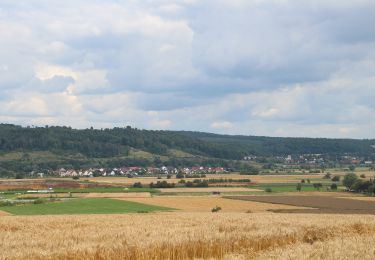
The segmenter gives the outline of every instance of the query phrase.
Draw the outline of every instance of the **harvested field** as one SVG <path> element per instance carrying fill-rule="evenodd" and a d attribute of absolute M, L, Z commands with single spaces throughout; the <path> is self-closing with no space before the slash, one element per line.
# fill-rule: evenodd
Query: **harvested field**
<path fill-rule="evenodd" d="M 243 200 L 262 202 L 289 205 L 315 208 L 313 209 L 282 209 L 272 210 L 273 212 L 304 213 L 324 213 L 347 214 L 375 214 L 375 201 L 366 201 L 356 200 L 345 198 L 341 198 L 325 196 L 300 196 L 295 196 L 232 196 L 227 198 Z"/>
<path fill-rule="evenodd" d="M 151 194 L 148 192 L 132 192 L 130 193 L 93 193 L 81 194 L 82 197 L 89 198 L 147 198 L 151 197 Z"/>
<path fill-rule="evenodd" d="M 312 181 L 318 180 L 321 181 L 324 175 L 319 174 L 311 175 L 295 175 L 289 174 L 291 175 L 259 175 L 247 176 L 253 181 L 251 182 L 262 183 L 266 183 L 264 184 L 271 183 L 269 184 L 276 183 L 300 183 L 302 179 L 309 179 Z"/>
<path fill-rule="evenodd" d="M 165 207 L 179 209 L 185 212 L 210 212 L 213 207 L 220 206 L 223 212 L 264 212 L 270 209 L 301 209 L 301 207 L 290 206 L 286 205 L 281 205 L 248 201 L 233 200 L 227 199 L 220 197 L 207 197 L 209 196 L 201 197 L 167 197 L 163 197 L 141 198 L 127 199 L 125 200 L 136 202 Z"/>
<path fill-rule="evenodd" d="M 61 188 L 85 188 L 104 187 L 108 187 L 109 185 L 102 184 L 96 183 L 92 183 L 86 182 L 84 183 L 67 179 L 48 178 L 46 179 L 24 179 L 20 180 L 14 179 L 6 179 L 0 180 L 0 191 L 13 190 L 32 190 L 54 188 L 54 189 Z"/>
<path fill-rule="evenodd" d="M 205 178 L 196 178 L 199 179 L 229 179 L 238 180 L 249 179 L 253 182 L 260 183 L 297 183 L 304 179 L 317 180 L 321 180 L 324 175 L 315 174 L 315 175 L 261 175 L 251 175 L 229 174 L 207 174 Z M 95 182 L 116 184 L 129 185 L 135 182 L 140 182 L 143 184 L 148 184 L 152 182 L 162 181 L 166 181 L 170 183 L 177 183 L 181 180 L 173 177 L 170 179 L 165 178 L 159 179 L 156 177 L 138 177 L 134 178 L 120 177 L 97 177 L 89 179 L 90 182 Z M 191 179 L 184 179 L 187 180 L 193 180 Z"/>
<path fill-rule="evenodd" d="M 7 216 L 12 214 L 7 213 L 9 212 L 1 211 L 0 209 L 0 216 Z"/>
<path fill-rule="evenodd" d="M 352 259 L 369 259 L 374 257 L 372 243 L 375 233 L 375 219 L 371 216 L 330 215 L 300 215 L 261 213 L 257 214 L 229 213 L 159 213 L 155 214 L 111 215 L 53 216 L 39 216 L 19 217 L 9 216 L 0 218 L 0 259 L 168 259 L 230 259 L 234 258 L 241 259 L 261 258 L 266 259 L 277 252 L 284 259 L 316 259 L 346 259 L 352 255 Z"/>
<path fill-rule="evenodd" d="M 215 192 L 213 191 L 220 192 L 253 192 L 264 191 L 259 189 L 255 189 L 240 187 L 207 187 L 205 188 L 161 188 L 157 190 L 160 190 L 162 192 L 171 192 L 175 193 L 192 192 Z"/>
<path fill-rule="evenodd" d="M 348 197 L 340 197 L 342 198 L 356 200 L 364 201 L 368 201 L 375 202 L 375 197 L 371 197 L 355 196 L 352 196 Z"/>

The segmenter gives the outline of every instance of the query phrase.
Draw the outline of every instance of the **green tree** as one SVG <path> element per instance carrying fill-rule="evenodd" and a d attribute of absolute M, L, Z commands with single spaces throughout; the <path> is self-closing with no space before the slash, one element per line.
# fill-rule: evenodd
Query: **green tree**
<path fill-rule="evenodd" d="M 297 191 L 301 191 L 302 187 L 301 183 L 298 183 L 296 187 Z"/>
<path fill-rule="evenodd" d="M 353 184 L 358 180 L 358 176 L 356 174 L 352 173 L 349 173 L 345 175 L 343 181 L 343 185 L 349 189 L 350 189 Z"/>

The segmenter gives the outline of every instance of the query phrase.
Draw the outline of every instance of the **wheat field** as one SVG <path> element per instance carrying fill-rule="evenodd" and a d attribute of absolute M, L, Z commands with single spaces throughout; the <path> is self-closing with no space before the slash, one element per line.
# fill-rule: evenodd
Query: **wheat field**
<path fill-rule="evenodd" d="M 46 216 L 36 216 L 26 217 L 4 216 L 0 218 L 0 259 L 165 259 L 250 259 L 254 258 L 267 259 L 271 258 L 296 259 L 320 258 L 329 259 L 370 259 L 375 257 L 372 245 L 375 237 L 375 217 L 367 215 L 326 215 L 255 213 L 186 213 L 168 213 L 117 215 Z"/>
<path fill-rule="evenodd" d="M 205 178 L 193 178 L 196 179 L 232 179 L 234 180 L 249 179 L 253 182 L 260 183 L 285 183 L 283 182 L 292 183 L 299 183 L 302 179 L 321 180 L 324 175 L 320 174 L 300 175 L 251 175 L 229 174 L 207 174 Z M 172 176 L 172 178 L 168 179 L 164 177 L 161 180 L 156 177 L 137 177 L 133 178 L 121 177 L 98 177 L 89 179 L 90 182 L 94 182 L 114 184 L 129 185 L 135 182 L 140 182 L 143 184 L 148 184 L 152 182 L 162 181 L 166 181 L 170 183 L 177 183 L 181 180 Z"/>

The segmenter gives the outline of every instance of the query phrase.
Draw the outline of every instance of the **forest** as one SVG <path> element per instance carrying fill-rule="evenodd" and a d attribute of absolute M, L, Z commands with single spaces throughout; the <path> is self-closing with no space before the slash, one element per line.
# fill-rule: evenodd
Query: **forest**
<path fill-rule="evenodd" d="M 240 161 L 246 156 L 251 155 L 268 158 L 279 156 L 306 154 L 324 154 L 332 157 L 350 154 L 351 155 L 371 158 L 375 158 L 374 140 L 338 139 L 308 138 L 291 138 L 223 135 L 197 132 L 143 130 L 127 126 L 110 129 L 74 129 L 70 127 L 53 126 L 35 127 L 25 127 L 8 124 L 0 124 L 0 175 L 5 176 L 13 175 L 19 172 L 24 173 L 32 171 L 47 171 L 61 167 L 73 168 L 98 167 L 143 166 L 157 166 L 166 165 L 175 167 L 192 166 L 196 165 L 232 168 L 236 170 L 251 170 L 251 166 Z M 146 156 L 136 156 L 130 153 L 135 150 L 148 154 Z M 177 156 L 170 151 L 176 151 L 182 155 Z"/>

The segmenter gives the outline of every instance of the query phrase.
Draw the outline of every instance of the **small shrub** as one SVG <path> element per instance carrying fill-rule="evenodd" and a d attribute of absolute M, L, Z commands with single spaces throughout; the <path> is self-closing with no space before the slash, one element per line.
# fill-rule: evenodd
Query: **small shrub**
<path fill-rule="evenodd" d="M 218 206 L 217 206 L 213 208 L 212 208 L 211 212 L 215 213 L 216 212 L 220 212 L 218 211 L 222 210 L 222 208 Z"/>
<path fill-rule="evenodd" d="M 72 179 L 74 180 L 78 180 L 79 178 L 79 176 L 73 176 Z"/>
<path fill-rule="evenodd" d="M 332 183 L 330 187 L 332 191 L 333 190 L 337 190 L 337 184 L 333 183 Z"/>
<path fill-rule="evenodd" d="M 143 186 L 141 182 L 137 182 L 133 184 L 133 188 L 143 188 Z"/>
<path fill-rule="evenodd" d="M 8 201 L 0 201 L 0 207 L 11 206 L 15 205 L 11 202 L 9 201 Z"/>
<path fill-rule="evenodd" d="M 360 177 L 362 178 L 366 178 L 366 175 L 365 174 L 361 174 Z"/>
<path fill-rule="evenodd" d="M 322 186 L 322 184 L 320 183 L 314 183 L 313 186 L 315 189 L 320 190 L 320 189 Z"/>
<path fill-rule="evenodd" d="M 34 200 L 33 204 L 42 204 L 45 202 L 41 199 L 38 199 Z"/>
<path fill-rule="evenodd" d="M 341 181 L 340 180 L 340 176 L 334 176 L 331 180 L 335 182 Z"/>
<path fill-rule="evenodd" d="M 265 190 L 265 192 L 272 192 L 272 189 L 269 187 L 268 186 Z"/>
<path fill-rule="evenodd" d="M 184 174 L 181 172 L 180 172 L 176 174 L 176 178 L 179 179 L 180 179 L 184 178 Z"/>

